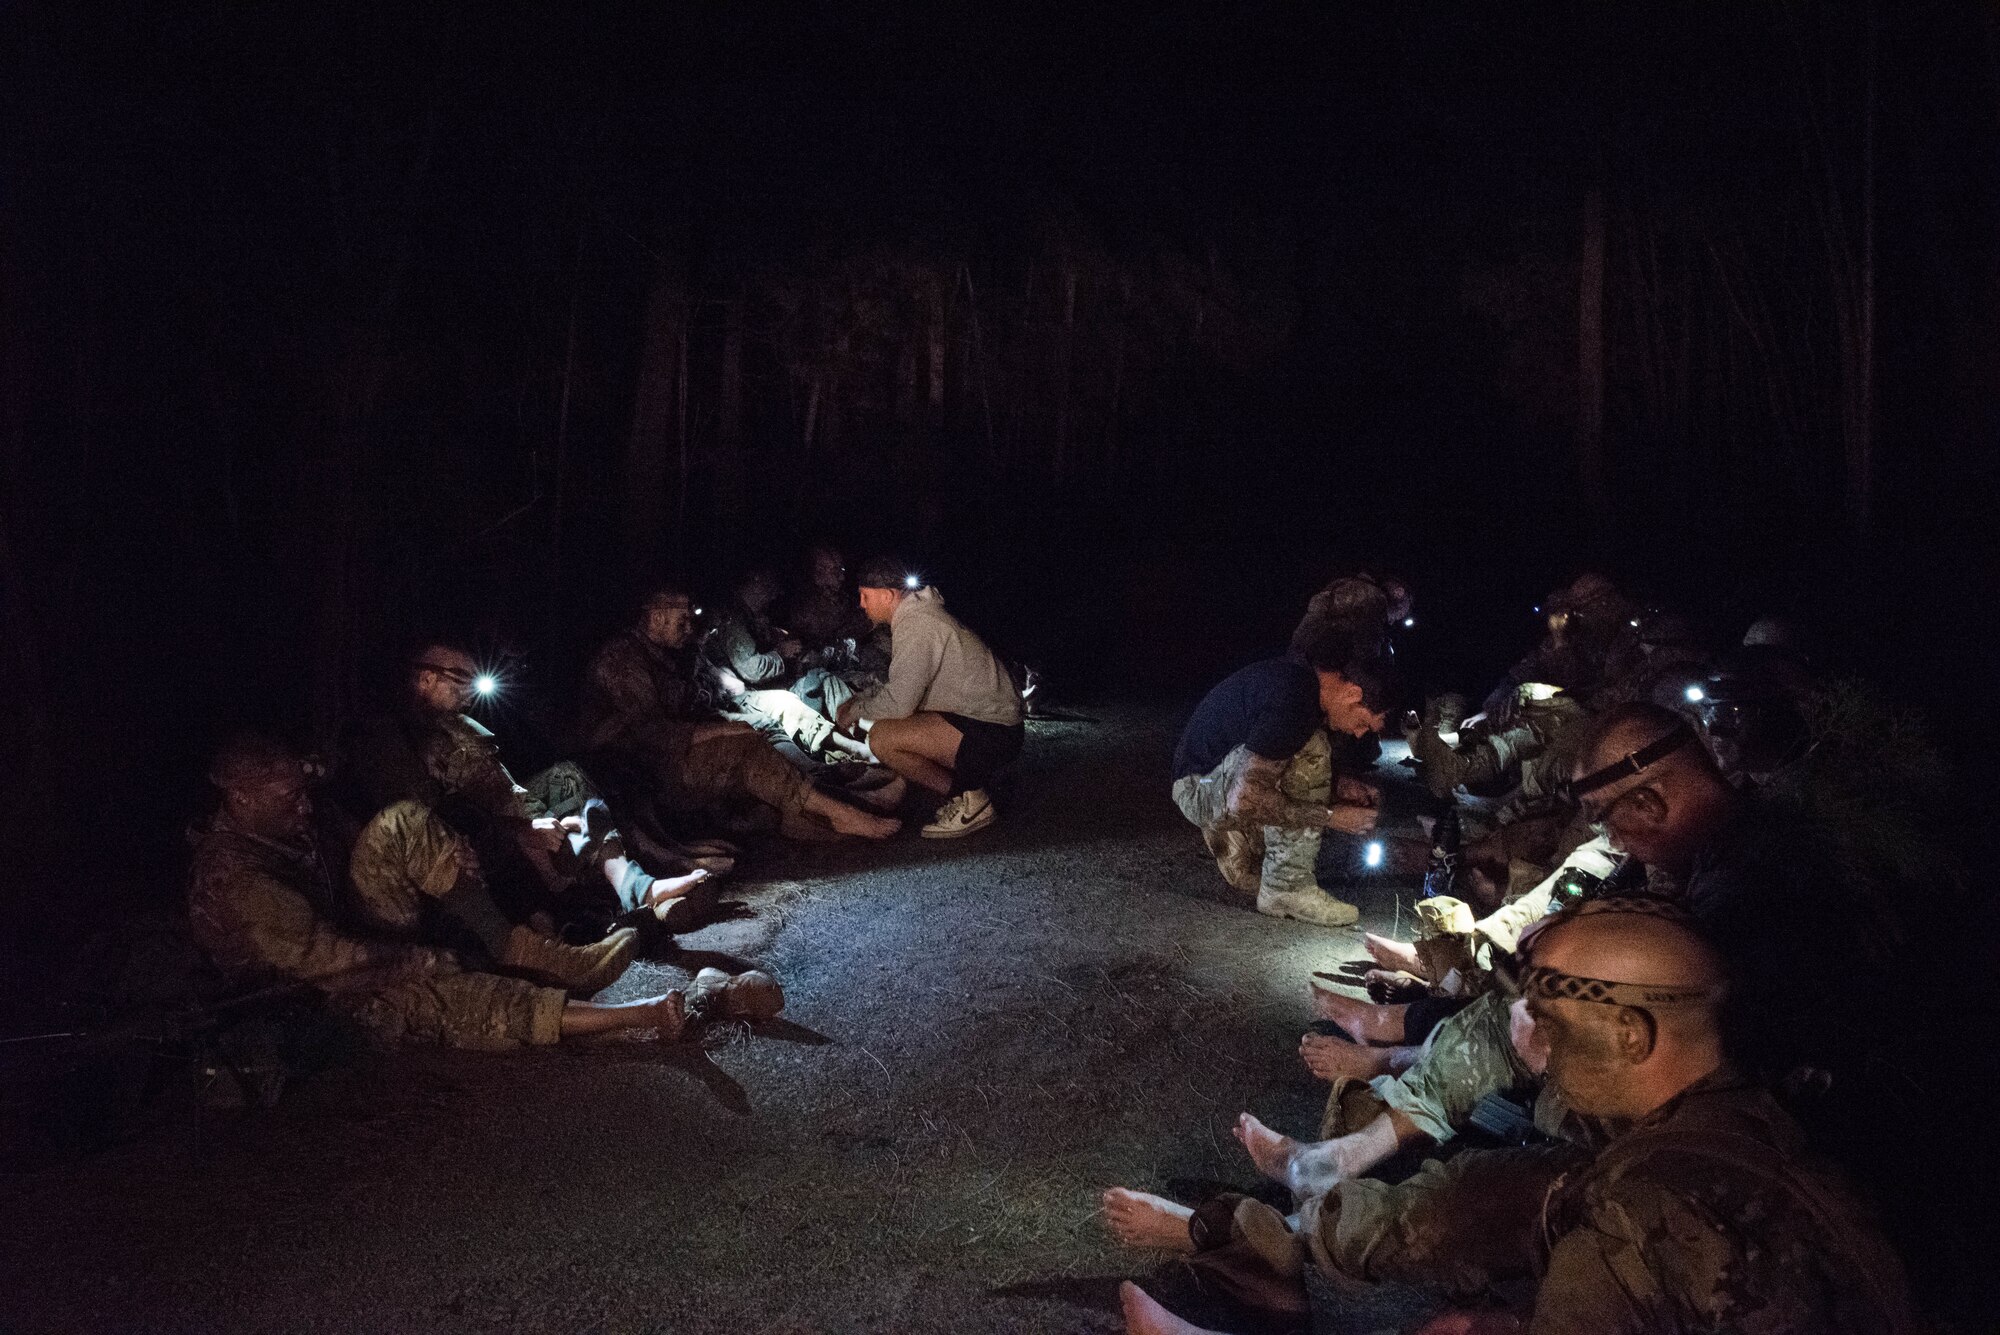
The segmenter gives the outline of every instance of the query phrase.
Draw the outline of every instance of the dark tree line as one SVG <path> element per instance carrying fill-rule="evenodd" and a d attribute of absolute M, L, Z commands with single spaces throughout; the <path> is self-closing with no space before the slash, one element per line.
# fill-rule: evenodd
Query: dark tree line
<path fill-rule="evenodd" d="M 824 536 L 1044 579 L 1048 560 L 1253 536 L 1319 560 L 1338 543 L 1290 530 L 1381 532 L 1418 489 L 1459 494 L 1407 548 L 1485 563 L 1531 528 L 1614 555 L 1692 528 L 1723 548 L 1921 536 L 1933 506 L 1979 478 L 1994 416 L 1996 32 L 1991 8 L 1771 2 L 1713 9 L 1544 6 L 1516 16 L 1448 6 L 1248 24 L 1271 76 L 1205 69 L 1203 44 L 1177 32 L 1156 76 L 1107 54 L 1072 84 L 1042 82 L 1020 50 L 936 55 L 935 83 L 897 93 L 866 62 L 881 31 L 810 18 L 664 18 L 640 5 L 585 20 L 553 4 L 498 5 L 477 22 L 428 6 L 17 8 L 0 229 L 0 738 L 15 810 L 53 796 L 74 837 L 105 827 L 234 718 L 308 719 L 319 737 L 366 696 L 367 668 L 402 636 L 432 627 L 569 645 L 610 623 L 639 585 L 667 574 L 706 583 Z M 1052 34 L 1107 53 L 1150 38 L 1144 25 Z"/>

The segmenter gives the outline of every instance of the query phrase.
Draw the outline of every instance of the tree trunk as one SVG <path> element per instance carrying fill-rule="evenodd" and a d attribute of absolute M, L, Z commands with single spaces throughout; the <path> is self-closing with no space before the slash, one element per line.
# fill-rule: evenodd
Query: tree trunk
<path fill-rule="evenodd" d="M 1068 463 L 1070 424 L 1070 403 L 1074 342 L 1074 324 L 1077 275 L 1073 267 L 1065 266 L 1063 273 L 1063 314 L 1056 390 L 1057 396 L 1052 480 L 1059 488 L 1063 483 Z"/>
<path fill-rule="evenodd" d="M 638 580 L 655 573 L 666 551 L 668 532 L 668 484 L 678 419 L 678 382 L 686 307 L 683 277 L 655 261 L 647 274 L 647 297 L 632 417 L 626 443 L 622 503 L 628 573 Z"/>
<path fill-rule="evenodd" d="M 1579 281 L 1578 412 L 1576 432 L 1578 475 L 1586 507 L 1595 528 L 1601 533 L 1609 528 L 1610 506 L 1604 463 L 1605 344 L 1604 307 L 1606 232 L 1603 190 L 1594 188 L 1585 193 Z"/>
<path fill-rule="evenodd" d="M 934 440 L 942 434 L 944 419 L 946 365 L 947 355 L 947 316 L 943 282 L 933 273 L 929 287 L 929 306 L 927 326 L 928 359 L 927 412 L 926 428 Z"/>
<path fill-rule="evenodd" d="M 733 523 L 741 517 L 744 490 L 743 427 L 743 355 L 745 328 L 745 312 L 743 297 L 737 292 L 724 301 L 724 322 L 719 384 L 717 481 L 718 487 L 718 510 L 725 523 Z"/>
<path fill-rule="evenodd" d="M 1874 467 L 1875 201 L 1877 97 L 1877 12 L 1874 0 L 1869 0 L 1866 17 L 1862 160 L 1860 288 L 1853 355 L 1855 361 L 1846 447 L 1849 522 L 1856 537 L 1867 537 L 1873 526 L 1874 496 L 1873 491 Z"/>

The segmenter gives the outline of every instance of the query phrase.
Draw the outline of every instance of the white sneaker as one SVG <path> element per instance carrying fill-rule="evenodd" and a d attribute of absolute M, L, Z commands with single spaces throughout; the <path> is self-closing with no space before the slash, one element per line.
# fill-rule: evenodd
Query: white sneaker
<path fill-rule="evenodd" d="M 962 837 L 992 824 L 997 818 L 997 810 L 984 790 L 968 790 L 949 799 L 939 808 L 933 821 L 922 828 L 921 837 L 937 839 Z"/>
<path fill-rule="evenodd" d="M 1256 907 L 1260 913 L 1279 918 L 1288 918 L 1328 927 L 1347 927 L 1356 923 L 1360 914 L 1357 907 L 1334 897 L 1320 888 L 1286 892 L 1259 891 Z"/>

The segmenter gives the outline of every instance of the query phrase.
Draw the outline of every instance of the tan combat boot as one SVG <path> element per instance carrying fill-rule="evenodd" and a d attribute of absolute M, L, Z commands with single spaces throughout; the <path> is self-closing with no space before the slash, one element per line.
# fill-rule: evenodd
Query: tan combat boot
<path fill-rule="evenodd" d="M 636 954 L 639 937 L 636 928 L 621 928 L 593 945 L 578 947 L 541 935 L 528 928 L 517 926 L 510 932 L 501 964 L 572 992 L 588 996 L 602 990 L 622 976 Z"/>
<path fill-rule="evenodd" d="M 752 1022 L 772 1019 L 782 1011 L 784 1003 L 783 987 L 769 974 L 756 969 L 732 976 L 712 967 L 699 971 L 684 994 L 687 1016 L 694 1022 L 722 1019 L 739 1019 Z"/>

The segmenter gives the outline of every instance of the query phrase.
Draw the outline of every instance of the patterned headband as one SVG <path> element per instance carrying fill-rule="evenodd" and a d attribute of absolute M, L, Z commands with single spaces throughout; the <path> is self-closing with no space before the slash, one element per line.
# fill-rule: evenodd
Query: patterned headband
<path fill-rule="evenodd" d="M 1610 981 L 1567 974 L 1545 966 L 1530 966 L 1520 978 L 1520 993 L 1525 997 L 1536 999 L 1563 999 L 1649 1010 L 1667 1006 L 1694 1004 L 1719 1000 L 1726 985 L 1663 984 L 1655 985 Z"/>

